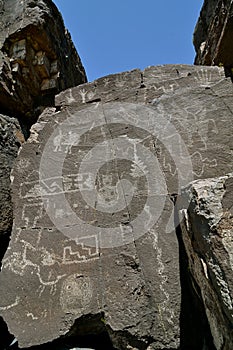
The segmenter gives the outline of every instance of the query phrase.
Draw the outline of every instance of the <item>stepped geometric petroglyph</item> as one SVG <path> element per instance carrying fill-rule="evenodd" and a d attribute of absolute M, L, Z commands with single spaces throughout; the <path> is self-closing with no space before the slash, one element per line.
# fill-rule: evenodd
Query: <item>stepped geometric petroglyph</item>
<path fill-rule="evenodd" d="M 221 175 L 232 170 L 232 82 L 224 77 L 224 69 L 179 65 L 148 68 L 144 71 L 136 70 L 102 78 L 94 82 L 63 91 L 56 98 L 56 107 L 46 109 L 31 130 L 31 136 L 21 149 L 12 173 L 14 212 L 14 225 L 10 246 L 4 258 L 0 278 L 1 300 L 0 311 L 10 330 L 17 338 L 21 347 L 46 343 L 79 327 L 85 327 L 85 317 L 95 324 L 95 332 L 107 331 L 114 347 L 118 349 L 134 348 L 139 349 L 179 349 L 180 335 L 181 290 L 180 285 L 178 244 L 175 232 L 174 215 L 174 204 L 176 196 L 191 180 Z"/>

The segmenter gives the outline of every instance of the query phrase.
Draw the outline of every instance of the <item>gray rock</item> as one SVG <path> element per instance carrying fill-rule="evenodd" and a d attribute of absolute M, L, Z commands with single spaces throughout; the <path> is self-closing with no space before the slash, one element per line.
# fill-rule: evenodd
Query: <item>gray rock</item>
<path fill-rule="evenodd" d="M 143 72 L 136 70 L 102 78 L 92 83 L 66 90 L 56 97 L 56 108 L 47 108 L 31 130 L 31 136 L 21 149 L 12 174 L 13 178 L 14 227 L 9 248 L 4 258 L 2 271 L 0 275 L 0 312 L 6 321 L 10 331 L 18 338 L 20 348 L 42 344 L 62 336 L 108 333 L 115 349 L 178 349 L 180 333 L 179 319 L 181 310 L 180 301 L 179 262 L 178 247 L 173 220 L 173 203 L 181 188 L 194 179 L 218 176 L 232 170 L 232 85 L 230 80 L 225 78 L 223 69 L 177 65 L 173 66 L 149 67 Z"/>
<path fill-rule="evenodd" d="M 233 322 L 233 275 L 232 271 L 233 267 L 233 238 L 232 234 L 233 220 L 233 202 L 232 198 L 233 182 L 233 173 L 217 178 L 195 181 L 184 191 L 181 199 L 190 203 L 188 210 L 181 210 L 184 217 L 181 227 L 182 233 L 182 237 L 188 258 L 189 272 L 194 283 L 200 291 L 199 296 L 204 305 L 214 343 L 217 350 L 229 350 L 233 348 L 233 334 L 232 330 Z"/>
<path fill-rule="evenodd" d="M 1 261 L 9 242 L 13 219 L 11 199 L 10 184 L 10 174 L 14 161 L 17 156 L 19 147 L 24 141 L 24 138 L 22 134 L 21 129 L 18 122 L 15 118 L 10 118 L 6 116 L 0 114 L 0 201 L 1 205 L 0 236 L 1 245 L 0 246 L 0 261 Z"/>
<path fill-rule="evenodd" d="M 1 262 L 9 243 L 13 220 L 13 216 L 11 199 L 10 180 L 10 175 L 11 171 L 14 161 L 17 156 L 19 147 L 24 141 L 24 137 L 22 134 L 21 129 L 18 122 L 15 118 L 10 118 L 1 114 L 0 115 L 0 204 L 1 202 L 0 209 L 0 262 Z M 10 341 L 11 337 L 7 332 L 7 328 L 0 317 L 0 324 L 1 344 L 3 347 Z"/>

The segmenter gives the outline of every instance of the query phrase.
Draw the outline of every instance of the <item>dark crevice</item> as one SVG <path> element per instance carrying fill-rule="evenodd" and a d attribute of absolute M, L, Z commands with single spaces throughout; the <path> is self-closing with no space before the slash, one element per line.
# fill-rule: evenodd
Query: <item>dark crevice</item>
<path fill-rule="evenodd" d="M 4 350 L 6 349 L 8 350 L 8 346 L 11 344 L 14 339 L 14 336 L 9 333 L 8 329 L 6 324 L 2 318 L 1 316 L 0 318 L 0 350 Z M 14 350 L 14 348 L 10 348 L 10 350 Z"/>
<path fill-rule="evenodd" d="M 233 83 L 233 70 L 232 72 L 233 68 L 229 66 L 224 66 L 224 71 L 226 78 L 230 78 L 232 83 Z"/>
<path fill-rule="evenodd" d="M 1 272 L 2 262 L 3 258 L 8 248 L 10 242 L 11 230 L 7 231 L 3 232 L 5 233 L 1 233 L 1 238 L 0 255 L 0 270 Z"/>
<path fill-rule="evenodd" d="M 141 79 L 140 88 L 145 88 L 146 86 L 144 83 L 144 77 L 142 72 L 141 74 Z"/>
<path fill-rule="evenodd" d="M 90 100 L 85 103 L 89 104 L 99 102 L 101 102 L 101 98 L 95 98 L 97 99 Z"/>
<path fill-rule="evenodd" d="M 13 118 L 17 119 L 20 125 L 21 129 L 26 141 L 30 136 L 30 130 L 31 126 L 35 124 L 43 111 L 46 107 L 55 107 L 55 94 L 46 94 L 48 95 L 43 95 L 35 97 L 34 102 L 34 109 L 29 112 L 24 114 L 19 112 L 16 113 L 18 114 L 13 113 L 2 106 L 0 106 L 0 114 Z"/>
<path fill-rule="evenodd" d="M 23 349 L 24 348 L 19 348 L 17 341 L 12 347 L 10 344 L 14 338 L 9 335 L 4 345 L 0 345 L 0 350 L 66 350 L 76 348 L 89 348 L 95 350 L 116 350 L 113 346 L 106 326 L 103 314 L 93 315 L 83 316 L 76 321 L 67 335 L 48 343 Z M 8 333 L 5 325 L 4 334 Z"/>
<path fill-rule="evenodd" d="M 193 278 L 189 269 L 189 260 L 186 252 L 184 243 L 183 241 L 181 228 L 178 224 L 178 214 L 176 210 L 175 213 L 176 233 L 179 245 L 180 280 L 181 286 L 181 302 L 180 325 L 180 350 L 216 350 L 214 344 L 203 301 L 201 295 L 200 287 Z"/>

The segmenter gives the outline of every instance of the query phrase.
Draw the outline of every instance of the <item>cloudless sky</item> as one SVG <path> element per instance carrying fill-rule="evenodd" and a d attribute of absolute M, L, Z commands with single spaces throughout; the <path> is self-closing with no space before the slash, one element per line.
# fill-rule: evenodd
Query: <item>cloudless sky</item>
<path fill-rule="evenodd" d="M 193 32 L 202 6 L 203 0 L 53 0 L 62 14 L 66 26 L 70 32 L 75 45 L 85 68 L 89 82 L 99 77 L 136 68 L 144 69 L 146 66 L 172 63 L 181 63 L 192 64 L 195 56 L 192 42 Z"/>

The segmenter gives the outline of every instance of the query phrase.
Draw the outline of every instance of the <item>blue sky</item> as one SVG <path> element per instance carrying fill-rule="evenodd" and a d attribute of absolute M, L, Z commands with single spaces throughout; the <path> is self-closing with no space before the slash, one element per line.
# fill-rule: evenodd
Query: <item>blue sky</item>
<path fill-rule="evenodd" d="M 75 45 L 81 58 L 87 74 L 89 82 L 99 77 L 136 68 L 144 68 L 151 65 L 155 65 L 171 63 L 181 63 L 192 64 L 195 56 L 192 41 L 192 37 L 195 25 L 200 12 L 203 0 L 116 0 L 54 0 L 62 14 L 66 25 L 72 36 Z"/>

